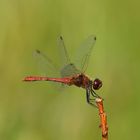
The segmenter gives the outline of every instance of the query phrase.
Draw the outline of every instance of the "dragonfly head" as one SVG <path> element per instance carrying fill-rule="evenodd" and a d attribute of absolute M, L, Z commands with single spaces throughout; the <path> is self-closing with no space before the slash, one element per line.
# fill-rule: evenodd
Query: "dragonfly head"
<path fill-rule="evenodd" d="M 96 90 L 100 89 L 102 86 L 102 81 L 97 78 L 93 81 L 93 88 Z"/>

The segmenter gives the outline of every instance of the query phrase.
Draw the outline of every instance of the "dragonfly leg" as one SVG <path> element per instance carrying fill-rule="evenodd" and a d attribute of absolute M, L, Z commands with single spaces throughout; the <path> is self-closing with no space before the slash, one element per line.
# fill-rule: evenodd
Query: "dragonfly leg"
<path fill-rule="evenodd" d="M 92 96 L 96 98 L 102 98 L 100 96 L 96 94 L 96 93 L 92 88 L 92 83 L 93 85 L 92 81 L 89 81 L 89 86 Z"/>
<path fill-rule="evenodd" d="M 93 97 L 97 98 L 101 98 L 99 95 L 98 96 L 94 90 L 91 90 L 91 93 Z"/>
<path fill-rule="evenodd" d="M 95 99 L 91 99 L 90 96 L 90 90 L 88 89 L 86 89 L 86 95 L 87 103 L 95 107 L 97 107 L 97 105 L 96 105 L 94 101 L 94 103 L 90 101 L 94 100 L 95 102 Z"/>

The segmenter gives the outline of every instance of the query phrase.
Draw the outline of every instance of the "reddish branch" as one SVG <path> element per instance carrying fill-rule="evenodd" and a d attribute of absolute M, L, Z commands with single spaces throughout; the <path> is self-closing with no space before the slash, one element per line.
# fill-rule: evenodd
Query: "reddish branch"
<path fill-rule="evenodd" d="M 107 116 L 105 112 L 104 111 L 103 103 L 103 99 L 99 98 L 96 98 L 96 102 L 99 112 L 100 120 L 101 122 L 100 126 L 102 130 L 102 140 L 108 140 L 108 131 L 107 120 Z"/>

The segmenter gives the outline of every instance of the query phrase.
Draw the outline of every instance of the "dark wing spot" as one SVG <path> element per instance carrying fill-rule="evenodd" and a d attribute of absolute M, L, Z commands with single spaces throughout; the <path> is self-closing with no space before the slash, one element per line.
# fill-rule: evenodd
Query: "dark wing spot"
<path fill-rule="evenodd" d="M 64 37 L 60 36 L 60 39 L 63 40 L 63 38 Z"/>
<path fill-rule="evenodd" d="M 74 66 L 74 64 L 72 63 L 69 64 L 72 66 Z"/>
<path fill-rule="evenodd" d="M 38 50 L 36 50 L 36 53 L 40 54 L 41 52 Z"/>

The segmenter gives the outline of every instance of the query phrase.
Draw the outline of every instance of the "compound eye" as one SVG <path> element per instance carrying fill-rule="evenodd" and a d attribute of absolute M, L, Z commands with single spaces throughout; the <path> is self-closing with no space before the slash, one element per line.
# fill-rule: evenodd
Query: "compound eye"
<path fill-rule="evenodd" d="M 93 88 L 96 90 L 100 89 L 102 86 L 102 81 L 97 78 L 96 78 L 93 83 Z"/>

